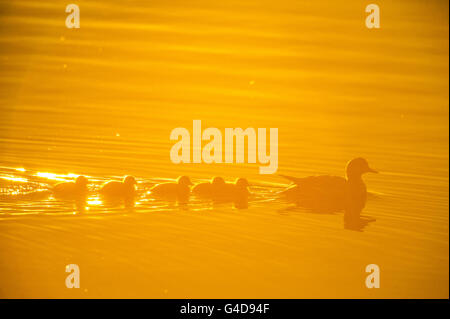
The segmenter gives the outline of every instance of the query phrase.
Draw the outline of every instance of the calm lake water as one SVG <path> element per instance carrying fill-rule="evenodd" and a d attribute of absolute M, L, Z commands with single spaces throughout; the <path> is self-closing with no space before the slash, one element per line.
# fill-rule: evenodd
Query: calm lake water
<path fill-rule="evenodd" d="M 200 298 L 449 298 L 449 82 L 448 1 L 378 1 L 381 11 L 381 30 L 364 27 L 366 1 L 325 2 L 321 1 L 161 1 L 77 1 L 81 12 L 81 29 L 66 29 L 65 1 L 14 1 L 0 1 L 0 297 L 67 298 L 75 297 Z M 170 131 L 179 126 L 191 130 L 193 120 L 200 119 L 203 127 L 279 128 L 279 174 L 302 176 L 328 174 L 343 176 L 346 161 L 363 155 L 381 174 L 364 176 L 370 195 L 363 214 L 377 220 L 359 229 L 345 229 L 342 214 L 314 214 L 279 200 L 275 194 L 289 183 L 278 175 L 259 175 L 257 164 L 173 164 L 170 160 Z M 216 205 L 193 198 L 186 207 L 153 200 L 146 193 L 150 185 L 186 174 L 196 183 L 219 175 L 230 181 L 243 176 L 251 182 L 249 209 L 237 210 L 230 204 Z M 103 204 L 95 192 L 104 181 L 121 179 L 125 175 L 136 175 L 140 194 L 133 206 Z M 58 200 L 35 192 L 78 175 L 88 176 L 92 193 L 86 203 Z M 365 288 L 365 266 L 374 263 L 381 267 L 381 289 Z M 80 265 L 81 289 L 65 288 L 65 264 Z"/>

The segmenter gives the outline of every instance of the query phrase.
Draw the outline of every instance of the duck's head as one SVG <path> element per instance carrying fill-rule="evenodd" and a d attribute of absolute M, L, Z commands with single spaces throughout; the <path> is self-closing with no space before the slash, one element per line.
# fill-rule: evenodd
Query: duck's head
<path fill-rule="evenodd" d="M 221 186 L 225 185 L 225 180 L 221 177 L 213 177 L 212 181 L 211 182 L 212 185 L 215 186 Z"/>
<path fill-rule="evenodd" d="M 369 167 L 369 165 L 366 159 L 362 158 L 355 158 L 347 163 L 346 170 L 347 179 L 348 178 L 357 178 L 361 177 L 362 174 L 370 172 L 374 173 L 378 173 L 377 171 Z"/>
<path fill-rule="evenodd" d="M 179 185 L 188 186 L 193 185 L 188 176 L 180 176 L 179 178 L 178 176 L 177 182 Z"/>
<path fill-rule="evenodd" d="M 235 182 L 236 186 L 239 188 L 247 188 L 249 185 L 248 181 L 246 180 L 248 179 L 242 178 L 238 178 Z"/>
<path fill-rule="evenodd" d="M 123 184 L 128 188 L 134 188 L 134 187 L 137 183 L 134 177 L 132 176 L 125 176 L 123 180 Z"/>
<path fill-rule="evenodd" d="M 85 188 L 86 188 L 88 183 L 88 179 L 84 176 L 78 176 L 75 181 L 75 183 L 78 187 Z"/>

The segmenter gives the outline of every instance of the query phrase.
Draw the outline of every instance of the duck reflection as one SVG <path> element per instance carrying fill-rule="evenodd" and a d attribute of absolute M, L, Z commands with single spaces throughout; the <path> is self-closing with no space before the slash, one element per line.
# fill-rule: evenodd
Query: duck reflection
<path fill-rule="evenodd" d="M 130 195 L 119 197 L 112 197 L 101 195 L 100 200 L 101 205 L 106 208 L 115 208 L 123 206 L 123 207 L 128 208 L 134 208 L 137 200 L 137 198 L 136 194 L 130 194 Z"/>
<path fill-rule="evenodd" d="M 86 212 L 87 202 L 86 203 L 86 198 L 82 199 L 76 199 L 74 202 L 76 210 L 78 214 L 82 214 Z"/>
<path fill-rule="evenodd" d="M 344 223 L 344 229 L 363 232 L 364 228 L 366 227 L 371 223 L 376 221 L 377 220 L 373 218 L 368 216 L 349 216 L 348 214 L 344 214 L 344 219 L 343 217 Z"/>

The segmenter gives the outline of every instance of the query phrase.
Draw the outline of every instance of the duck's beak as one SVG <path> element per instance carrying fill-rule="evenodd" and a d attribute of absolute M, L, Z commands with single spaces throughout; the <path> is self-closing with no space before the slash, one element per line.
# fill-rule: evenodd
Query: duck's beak
<path fill-rule="evenodd" d="M 369 172 L 378 174 L 379 172 L 378 171 L 373 169 L 369 167 L 367 172 Z"/>

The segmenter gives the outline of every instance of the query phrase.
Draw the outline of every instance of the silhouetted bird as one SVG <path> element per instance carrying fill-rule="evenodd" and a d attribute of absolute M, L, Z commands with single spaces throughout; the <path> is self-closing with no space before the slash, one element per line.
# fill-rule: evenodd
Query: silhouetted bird
<path fill-rule="evenodd" d="M 249 207 L 248 206 L 248 198 L 250 194 L 248 190 L 249 184 L 246 178 L 239 178 L 235 181 L 234 186 L 232 183 L 231 185 L 227 185 L 228 187 L 232 186 L 232 192 L 234 193 L 233 198 L 234 203 L 236 208 L 240 208 L 240 209 Z"/>
<path fill-rule="evenodd" d="M 346 169 L 346 178 L 335 176 L 313 176 L 302 178 L 280 175 L 295 183 L 279 194 L 286 196 L 289 201 L 294 202 L 301 206 L 311 209 L 317 212 L 329 213 L 344 210 L 346 218 L 358 218 L 366 203 L 367 192 L 366 187 L 362 179 L 363 174 L 369 172 L 376 173 L 378 172 L 370 168 L 367 161 L 363 158 L 356 158 L 347 163 Z"/>
<path fill-rule="evenodd" d="M 224 191 L 224 195 L 233 197 L 233 198 L 245 196 L 248 196 L 249 193 L 248 188 L 249 184 L 246 178 L 237 178 L 234 183 L 226 183 L 226 187 Z"/>
<path fill-rule="evenodd" d="M 83 176 L 78 176 L 74 182 L 64 182 L 56 184 L 51 190 L 55 197 L 62 198 L 79 198 L 87 195 L 88 191 L 87 185 L 89 180 Z"/>
<path fill-rule="evenodd" d="M 237 208 L 246 208 L 248 204 L 248 200 L 249 192 L 247 188 L 249 185 L 248 181 L 244 178 L 238 178 L 232 183 L 228 182 L 223 185 L 219 188 L 214 191 L 212 198 L 215 203 L 234 202 Z"/>
<path fill-rule="evenodd" d="M 237 200 L 241 201 L 247 199 L 249 193 L 247 187 L 249 186 L 248 181 L 244 178 L 239 178 L 233 183 L 226 183 L 222 177 L 214 177 L 211 182 L 206 182 L 200 183 L 194 186 L 192 193 L 200 197 L 212 199 L 213 201 L 220 202 L 229 202 Z"/>
<path fill-rule="evenodd" d="M 176 182 L 169 182 L 158 184 L 154 186 L 150 189 L 151 194 L 158 197 L 166 199 L 177 200 L 181 202 L 187 201 L 189 197 L 190 193 L 190 187 L 192 184 L 188 176 L 179 176 Z"/>
<path fill-rule="evenodd" d="M 107 197 L 113 199 L 118 198 L 122 198 L 133 197 L 136 192 L 136 186 L 137 182 L 133 176 L 125 176 L 122 182 L 116 181 L 110 181 L 104 184 L 99 191 L 102 196 Z"/>
<path fill-rule="evenodd" d="M 200 197 L 209 198 L 213 198 L 215 193 L 216 194 L 217 194 L 223 191 L 223 190 L 226 186 L 225 180 L 221 177 L 215 177 L 210 181 L 212 182 L 205 182 L 199 183 L 194 186 L 192 190 L 192 193 Z"/>

